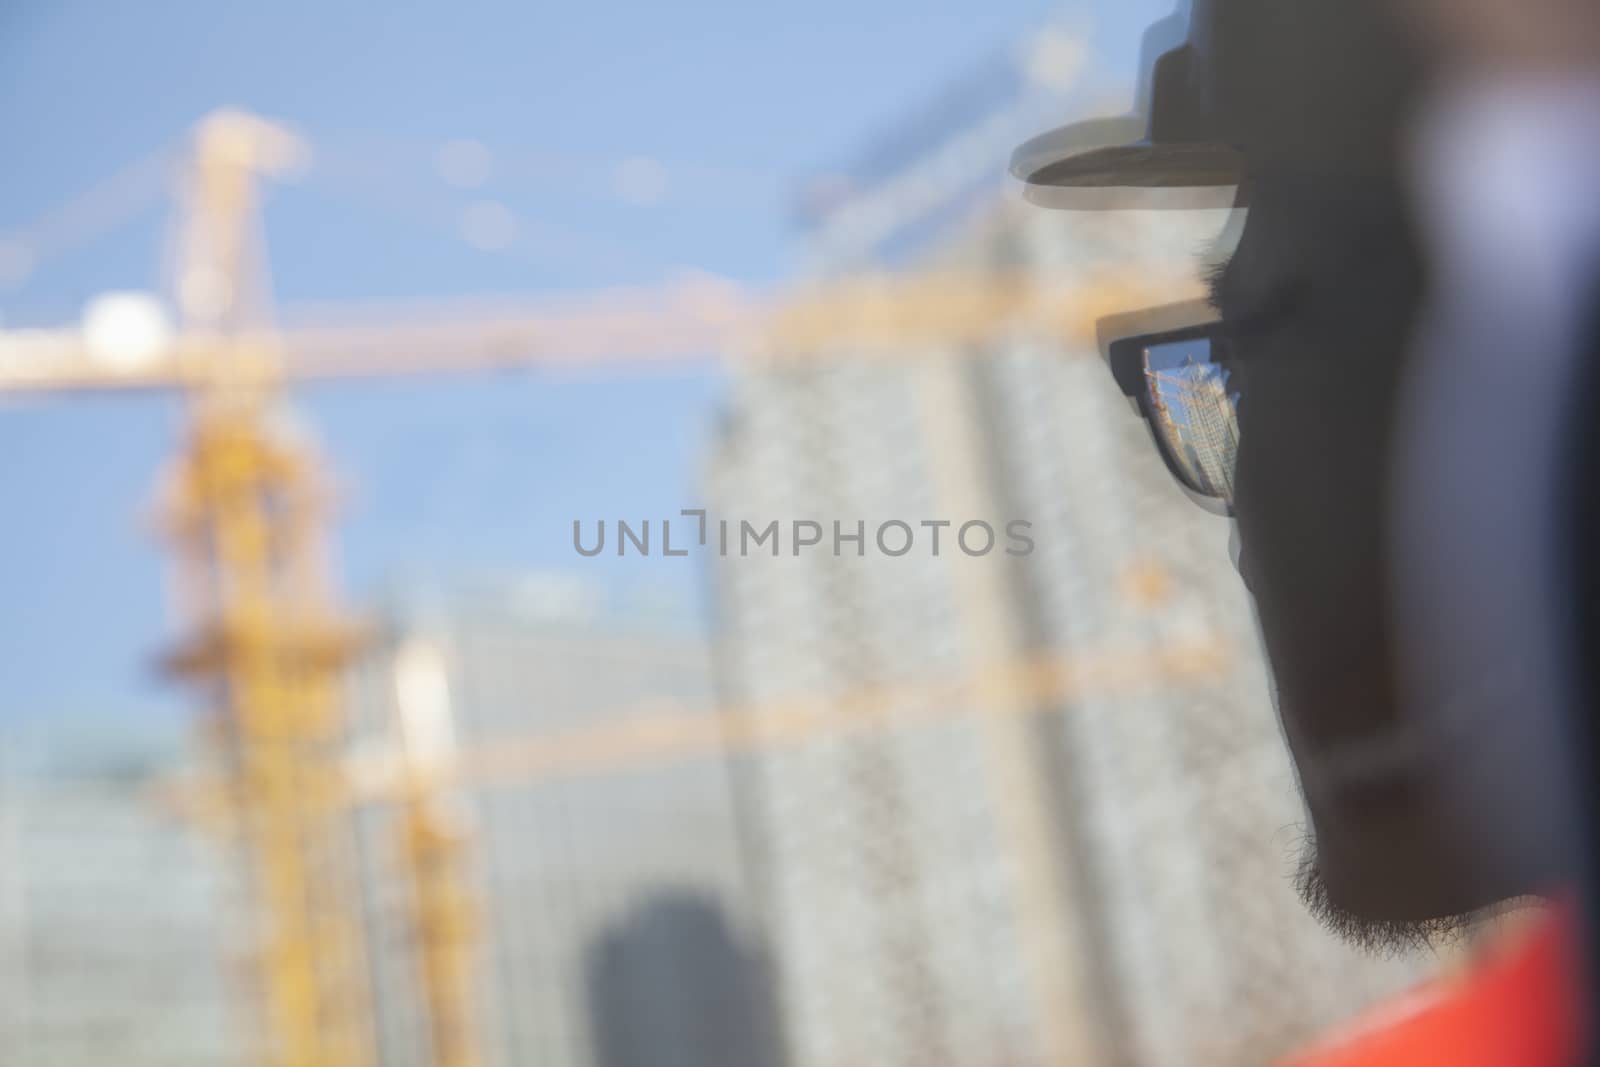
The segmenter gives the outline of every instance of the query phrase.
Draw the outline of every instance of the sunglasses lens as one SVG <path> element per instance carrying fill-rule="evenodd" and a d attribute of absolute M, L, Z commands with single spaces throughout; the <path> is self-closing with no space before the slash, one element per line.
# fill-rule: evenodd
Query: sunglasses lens
<path fill-rule="evenodd" d="M 1225 345 L 1208 337 L 1152 344 L 1144 350 L 1144 374 L 1152 426 L 1177 475 L 1192 491 L 1231 505 L 1238 446 L 1237 397 L 1224 356 Z"/>

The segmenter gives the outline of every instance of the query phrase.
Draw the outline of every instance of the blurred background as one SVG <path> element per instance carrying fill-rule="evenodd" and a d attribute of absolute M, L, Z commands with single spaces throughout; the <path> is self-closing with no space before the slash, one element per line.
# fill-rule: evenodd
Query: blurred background
<path fill-rule="evenodd" d="M 1217 220 L 1202 213 L 1067 215 L 1024 206 L 1003 171 L 1013 145 L 1069 118 L 1128 110 L 1140 31 L 1169 4 L 816 0 L 802 7 L 735 5 L 88 4 L 16 1 L 0 12 L 0 477 L 0 1063 L 7 1067 L 734 1067 L 1261 1064 L 1418 976 L 1428 963 L 1366 960 L 1315 927 L 1293 896 L 1301 817 L 1244 594 L 1228 561 L 1226 524 L 1182 498 L 1094 353 L 1091 319 L 1120 291 L 1189 297 Z M 1031 553 L 957 551 L 958 527 L 1029 522 Z M 885 522 L 904 522 L 918 540 L 903 556 L 874 540 Z M 818 547 L 791 548 L 799 520 L 819 523 Z M 781 548 L 738 542 L 777 521 Z M 950 522 L 937 555 L 924 522 Z"/>

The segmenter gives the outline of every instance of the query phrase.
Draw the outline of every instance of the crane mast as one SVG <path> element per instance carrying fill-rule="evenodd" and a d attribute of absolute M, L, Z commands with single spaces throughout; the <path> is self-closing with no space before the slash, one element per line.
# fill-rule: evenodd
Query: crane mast
<path fill-rule="evenodd" d="M 286 420 L 274 352 L 260 350 L 267 296 L 256 242 L 258 179 L 291 165 L 300 147 L 288 132 L 249 116 L 221 112 L 203 121 L 195 138 L 173 288 L 189 353 L 181 369 L 188 412 L 182 451 L 169 480 L 166 516 L 176 549 L 179 608 L 192 632 L 167 663 L 174 674 L 192 681 L 217 705 L 221 763 L 229 780 L 230 822 L 243 849 L 258 928 L 254 947 L 266 1067 L 370 1067 L 372 1046 L 366 963 L 342 758 L 346 731 L 339 698 L 341 671 L 358 646 L 357 630 L 338 611 L 320 562 L 328 532 L 317 458 Z"/>

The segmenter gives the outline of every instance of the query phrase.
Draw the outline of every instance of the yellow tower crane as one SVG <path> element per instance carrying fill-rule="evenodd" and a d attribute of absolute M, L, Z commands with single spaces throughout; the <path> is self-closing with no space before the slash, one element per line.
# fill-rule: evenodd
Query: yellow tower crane
<path fill-rule="evenodd" d="M 325 511 L 317 461 L 284 418 L 278 355 L 256 330 L 266 315 L 266 295 L 255 237 L 258 178 L 294 164 L 302 149 L 288 131 L 240 113 L 218 113 L 199 126 L 186 179 L 186 206 L 174 289 L 190 354 L 182 369 L 189 410 L 184 450 L 169 478 L 165 517 L 178 550 L 180 607 L 194 633 L 167 661 L 173 673 L 196 682 L 221 708 L 219 757 L 231 782 L 231 819 L 245 850 L 256 898 L 266 1063 L 273 1067 L 366 1067 L 371 1046 L 358 894 L 341 763 L 345 729 L 337 695 L 342 673 L 357 644 L 357 632 L 338 612 L 321 567 Z"/>
<path fill-rule="evenodd" d="M 466 1067 L 480 1062 L 473 1001 L 473 900 L 464 873 L 464 852 L 467 846 L 466 816 L 449 780 L 457 765 L 447 669 L 437 647 L 414 638 L 401 644 L 394 656 L 394 683 L 398 720 L 399 760 L 387 776 L 394 784 L 402 814 L 400 847 L 411 878 L 411 927 L 416 937 L 434 1066 Z M 349 781 L 359 783 L 362 776 L 351 774 Z"/>
<path fill-rule="evenodd" d="M 360 631 L 339 610 L 325 561 L 329 499 L 322 462 L 287 414 L 286 387 L 324 379 L 516 367 L 675 364 L 734 356 L 763 361 L 841 352 L 895 358 L 979 343 L 1007 330 L 1083 343 L 1096 318 L 1117 308 L 1167 302 L 1193 283 L 1144 273 L 1140 285 L 1090 289 L 997 272 L 882 277 L 760 293 L 716 280 L 525 301 L 497 310 L 477 305 L 462 313 L 345 316 L 332 324 L 283 330 L 271 323 L 258 216 L 259 181 L 303 166 L 310 150 L 291 130 L 240 112 L 218 112 L 201 121 L 185 159 L 182 221 L 172 288 L 183 328 L 171 337 L 137 314 L 76 330 L 0 330 L 0 394 L 179 389 L 188 400 L 183 450 L 165 481 L 164 517 L 177 551 L 176 600 L 191 636 L 166 660 L 171 672 L 198 685 L 214 705 L 230 823 L 242 843 L 255 897 L 264 1067 L 370 1067 L 375 1058 L 357 878 L 350 864 L 350 812 L 362 799 L 394 802 L 401 816 L 397 851 L 411 888 L 411 923 L 427 1003 L 433 1067 L 476 1067 L 479 1061 L 473 1018 L 473 909 L 464 868 L 468 843 L 463 818 L 448 793 L 466 780 L 555 771 L 605 750 L 609 758 L 728 743 L 721 727 L 708 734 L 703 723 L 646 724 L 642 733 L 537 745 L 510 760 L 459 758 L 450 750 L 442 668 L 423 651 L 402 648 L 397 661 L 396 747 L 378 790 L 356 780 L 338 693 L 343 669 L 360 646 Z M 761 744 L 791 731 L 790 717 L 781 714 L 736 738 L 740 744 Z"/>

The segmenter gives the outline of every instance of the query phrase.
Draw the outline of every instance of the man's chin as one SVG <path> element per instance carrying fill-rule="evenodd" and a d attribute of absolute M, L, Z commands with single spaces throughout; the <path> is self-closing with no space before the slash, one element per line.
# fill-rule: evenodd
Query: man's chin
<path fill-rule="evenodd" d="M 1341 940 L 1368 954 L 1389 957 L 1436 949 L 1456 942 L 1502 911 L 1505 906 L 1498 904 L 1465 912 L 1425 918 L 1390 918 L 1364 914 L 1339 902 L 1323 875 L 1314 843 L 1308 843 L 1295 878 L 1295 887 L 1303 903 L 1322 926 Z"/>

